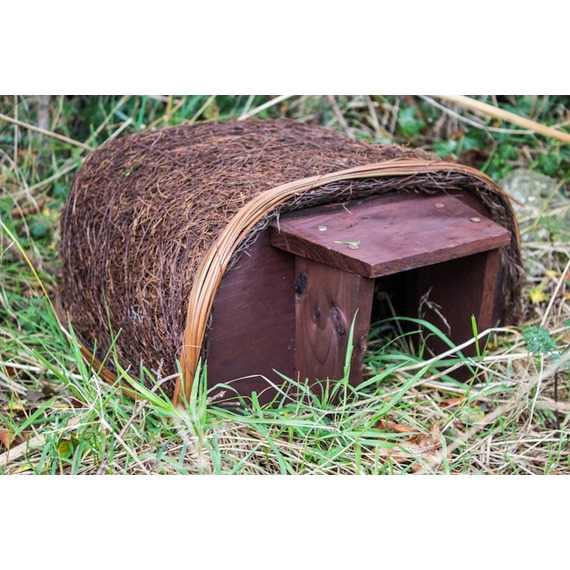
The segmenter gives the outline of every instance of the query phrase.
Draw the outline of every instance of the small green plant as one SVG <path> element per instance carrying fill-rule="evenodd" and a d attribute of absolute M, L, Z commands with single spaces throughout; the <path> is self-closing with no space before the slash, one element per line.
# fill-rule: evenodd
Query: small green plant
<path fill-rule="evenodd" d="M 523 331 L 523 338 L 526 343 L 528 351 L 535 355 L 546 355 L 557 351 L 558 347 L 556 343 L 549 332 L 543 326 L 530 325 Z"/>
<path fill-rule="evenodd" d="M 425 126 L 425 122 L 417 117 L 417 112 L 415 106 L 411 106 L 401 109 L 398 113 L 398 122 L 401 134 L 407 138 L 413 138 L 419 134 Z"/>

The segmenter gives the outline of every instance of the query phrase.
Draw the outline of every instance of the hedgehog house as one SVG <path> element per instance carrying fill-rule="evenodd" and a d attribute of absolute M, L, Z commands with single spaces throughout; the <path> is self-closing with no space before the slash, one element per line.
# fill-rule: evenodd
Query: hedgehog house
<path fill-rule="evenodd" d="M 422 316 L 447 332 L 456 344 L 472 337 L 471 314 L 476 317 L 479 331 L 499 323 L 516 323 L 520 313 L 521 264 L 518 228 L 507 196 L 495 183 L 479 171 L 408 148 L 355 141 L 325 128 L 284 120 L 212 122 L 139 133 L 107 142 L 90 156 L 77 175 L 62 215 L 61 254 L 63 265 L 60 299 L 62 324 L 71 323 L 88 358 L 95 362 L 105 361 L 103 375 L 111 380 L 116 372 L 112 358 L 104 358 L 113 346 L 121 365 L 137 377 L 141 365 L 163 378 L 183 372 L 162 387 L 175 401 L 188 396 L 199 361 L 206 363 L 213 398 L 236 404 L 235 393 L 247 398 L 254 390 L 262 402 L 270 401 L 286 377 L 314 382 L 342 377 L 352 325 L 351 383 L 359 383 L 371 318 L 381 290 L 392 295 L 399 314 L 415 316 L 423 305 Z"/>

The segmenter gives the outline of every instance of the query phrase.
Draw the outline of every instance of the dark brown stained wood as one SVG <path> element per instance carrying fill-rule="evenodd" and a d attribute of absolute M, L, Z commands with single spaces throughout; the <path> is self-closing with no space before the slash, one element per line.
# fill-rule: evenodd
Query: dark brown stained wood
<path fill-rule="evenodd" d="M 221 382 L 228 382 L 242 394 L 247 395 L 253 391 L 257 392 L 262 403 L 270 401 L 277 392 L 265 378 L 278 385 L 284 381 L 274 370 L 293 378 L 294 371 L 295 327 L 294 256 L 269 246 L 266 232 L 241 256 L 237 265 L 230 269 L 224 277 L 215 301 L 211 322 L 207 335 L 208 383 L 210 387 Z M 211 393 L 214 397 L 221 392 L 217 390 Z M 225 399 L 232 393 L 226 390 Z"/>
<path fill-rule="evenodd" d="M 301 380 L 307 379 L 314 380 L 339 379 L 343 377 L 350 330 L 353 319 L 356 315 L 353 337 L 353 353 L 351 364 L 350 382 L 354 384 L 360 382 L 362 371 L 362 361 L 366 346 L 370 322 L 374 285 L 373 280 L 350 273 L 313 261 L 298 257 L 296 261 L 295 300 L 296 330 L 296 369 Z"/>
<path fill-rule="evenodd" d="M 510 243 L 510 232 L 469 206 L 462 200 L 446 194 L 431 196 L 402 194 L 370 199 L 327 210 L 305 211 L 304 215 L 281 218 L 270 227 L 270 243 L 274 246 L 289 252 L 347 271 L 371 278 L 383 276 L 459 258 L 502 247 Z"/>
<path fill-rule="evenodd" d="M 415 310 L 420 318 L 427 320 L 442 330 L 456 345 L 473 338 L 471 315 L 475 316 L 479 333 L 496 324 L 493 320 L 493 312 L 495 291 L 499 266 L 499 250 L 494 250 L 418 269 L 415 276 L 416 290 L 415 295 L 417 306 Z M 435 337 L 431 337 L 427 345 L 435 354 L 448 350 L 448 346 Z M 473 345 L 462 351 L 466 356 L 474 356 L 477 348 Z M 485 339 L 481 339 L 480 346 L 484 347 Z M 424 302 L 420 303 L 423 296 Z"/>
<path fill-rule="evenodd" d="M 310 379 L 314 390 L 321 390 L 324 379 L 342 379 L 352 317 L 356 314 L 350 380 L 353 385 L 359 383 L 370 324 L 375 287 L 397 297 L 397 314 L 424 318 L 442 329 L 456 345 L 472 337 L 471 314 L 475 315 L 480 331 L 494 324 L 497 315 L 499 248 L 509 243 L 510 233 L 491 220 L 486 208 L 465 192 L 458 191 L 457 195 L 424 196 L 412 193 L 396 194 L 355 201 L 345 205 L 329 205 L 293 213 L 277 222 L 255 242 L 224 277 L 216 298 L 207 337 L 208 382 L 210 387 L 227 382 L 246 398 L 256 391 L 262 404 L 271 401 L 284 386 L 284 379 L 276 371 L 296 380 Z M 238 400 L 222 386 L 209 392 L 217 404 L 236 405 Z M 432 337 L 426 344 L 435 354 L 449 348 Z M 476 353 L 473 348 L 462 352 L 468 356 Z M 420 299 L 429 292 L 419 312 Z"/>
<path fill-rule="evenodd" d="M 479 200 L 474 196 L 464 190 L 450 190 L 446 192 L 448 194 L 459 200 L 466 205 L 481 214 L 485 217 L 491 219 L 491 215 L 487 207 Z"/>

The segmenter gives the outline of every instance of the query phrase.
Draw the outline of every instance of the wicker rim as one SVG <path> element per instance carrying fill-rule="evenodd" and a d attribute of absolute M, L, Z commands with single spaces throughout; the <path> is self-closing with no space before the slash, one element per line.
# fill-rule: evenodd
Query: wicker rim
<path fill-rule="evenodd" d="M 481 180 L 496 192 L 506 198 L 506 204 L 510 208 L 516 232 L 514 238 L 520 248 L 520 237 L 517 220 L 510 202 L 513 198 L 485 174 L 473 168 L 451 162 L 401 158 L 378 163 L 374 163 L 285 183 L 257 195 L 238 211 L 225 227 L 216 240 L 209 248 L 196 273 L 189 298 L 182 351 L 180 362 L 182 374 L 177 381 L 172 401 L 177 406 L 182 396 L 185 402 L 189 402 L 194 378 L 199 362 L 208 321 L 216 295 L 234 252 L 251 229 L 271 211 L 287 200 L 329 183 L 364 178 L 407 176 L 435 172 L 460 172 Z"/>

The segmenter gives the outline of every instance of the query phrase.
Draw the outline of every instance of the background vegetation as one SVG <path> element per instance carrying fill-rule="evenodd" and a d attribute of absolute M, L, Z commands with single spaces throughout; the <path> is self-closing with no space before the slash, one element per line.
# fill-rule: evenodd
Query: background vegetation
<path fill-rule="evenodd" d="M 430 97 L 364 96 L 187 96 L 181 97 L 113 96 L 2 96 L 0 102 L 0 473 L 500 473 L 570 473 L 569 432 L 570 413 L 568 349 L 570 345 L 568 205 L 570 146 Z M 549 182 L 547 196 L 540 196 L 539 207 L 521 212 L 526 270 L 524 322 L 517 328 L 497 329 L 472 366 L 479 374 L 466 384 L 457 384 L 446 372 L 462 361 L 456 350 L 435 360 L 411 353 L 393 325 L 386 343 L 387 322 L 377 324 L 378 339 L 371 341 L 367 378 L 355 397 L 345 382 L 338 385 L 345 397 L 341 406 L 332 406 L 327 399 L 269 409 L 256 406 L 241 415 L 208 404 L 203 380 L 186 410 L 174 409 L 158 390 L 143 390 L 137 378 L 126 378 L 140 391 L 141 399 L 135 403 L 98 378 L 81 360 L 76 342 L 60 330 L 51 306 L 58 275 L 59 214 L 76 172 L 91 150 L 110 138 L 145 129 L 231 118 L 283 116 L 323 125 L 374 143 L 406 143 L 479 168 L 500 182 L 522 168 Z M 478 99 L 562 130 L 570 124 L 570 98 L 558 96 L 485 96 Z"/>

